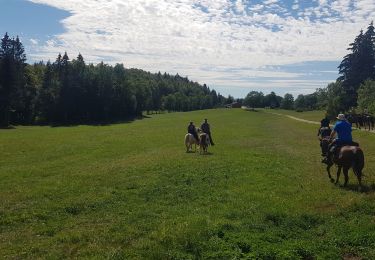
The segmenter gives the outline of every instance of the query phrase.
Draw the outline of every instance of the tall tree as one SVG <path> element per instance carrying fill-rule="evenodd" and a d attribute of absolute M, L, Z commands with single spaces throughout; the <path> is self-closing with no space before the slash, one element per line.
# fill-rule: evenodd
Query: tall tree
<path fill-rule="evenodd" d="M 283 100 L 281 102 L 280 107 L 284 109 L 293 109 L 294 107 L 294 98 L 292 94 L 286 93 L 284 96 Z"/>
<path fill-rule="evenodd" d="M 12 40 L 6 32 L 1 41 L 0 56 L 0 126 L 7 126 L 12 119 L 18 123 L 23 123 L 25 116 L 25 108 L 27 92 L 25 88 L 26 81 L 25 78 L 25 66 L 26 56 L 24 53 L 24 49 L 18 37 Z"/>
<path fill-rule="evenodd" d="M 342 99 L 345 103 L 343 105 L 346 110 L 357 105 L 357 92 L 360 85 L 367 79 L 375 79 L 375 50 L 374 46 L 375 34 L 373 23 L 372 21 L 364 34 L 362 30 L 361 30 L 359 35 L 355 39 L 348 49 L 351 52 L 345 56 L 338 68 L 339 68 L 340 77 L 337 79 L 343 83 L 341 85 L 344 90 L 344 95 L 347 97 Z"/>
<path fill-rule="evenodd" d="M 264 95 L 262 92 L 254 91 L 250 91 L 252 92 L 248 93 L 244 100 L 244 105 L 249 106 L 247 107 L 257 108 L 264 107 Z"/>

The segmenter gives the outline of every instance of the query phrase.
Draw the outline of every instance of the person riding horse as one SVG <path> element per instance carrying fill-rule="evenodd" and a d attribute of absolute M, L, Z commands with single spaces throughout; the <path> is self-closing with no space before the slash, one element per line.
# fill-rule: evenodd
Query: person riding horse
<path fill-rule="evenodd" d="M 197 141 L 198 143 L 199 141 L 199 139 L 197 131 L 195 125 L 194 126 L 193 122 L 189 122 L 191 123 L 189 124 L 187 130 L 189 134 L 192 134 Z"/>
<path fill-rule="evenodd" d="M 322 163 L 328 164 L 326 165 L 332 164 L 331 157 L 336 154 L 336 151 L 339 151 L 341 147 L 346 145 L 359 146 L 358 143 L 353 142 L 352 139 L 352 132 L 351 125 L 346 119 L 344 114 L 339 114 L 337 117 L 338 121 L 336 123 L 330 136 L 331 141 L 336 135 L 337 135 L 336 139 L 331 142 L 328 147 L 328 150 L 327 155 L 322 161 Z"/>
<path fill-rule="evenodd" d="M 210 126 L 207 121 L 207 119 L 204 119 L 204 123 L 202 123 L 201 128 L 201 129 L 204 133 L 208 134 L 211 145 L 214 146 L 213 139 L 212 141 L 212 136 L 210 130 Z"/>
<path fill-rule="evenodd" d="M 321 125 L 319 129 L 318 130 L 318 134 L 317 134 L 319 137 L 321 150 L 322 152 L 321 156 L 326 156 L 327 144 L 326 140 L 329 140 L 332 131 L 329 125 L 330 120 L 329 120 L 327 116 L 321 120 Z"/>

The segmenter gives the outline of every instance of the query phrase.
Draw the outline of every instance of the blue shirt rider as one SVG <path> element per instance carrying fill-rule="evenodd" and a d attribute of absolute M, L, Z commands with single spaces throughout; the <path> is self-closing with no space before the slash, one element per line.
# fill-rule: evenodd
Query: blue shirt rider
<path fill-rule="evenodd" d="M 332 154 L 334 154 L 337 149 L 337 147 L 347 145 L 358 145 L 355 143 L 353 143 L 352 138 L 352 130 L 351 125 L 346 119 L 344 114 L 339 114 L 337 117 L 338 121 L 336 123 L 330 136 L 331 141 L 335 136 L 337 136 L 335 140 L 330 144 L 328 150 L 328 154 L 326 158 L 324 158 L 322 162 L 327 164 L 332 163 L 330 158 Z"/>
<path fill-rule="evenodd" d="M 333 129 L 333 133 L 331 133 L 331 138 L 333 138 L 337 133 L 337 139 L 336 137 L 335 143 L 339 145 L 350 144 L 352 143 L 352 131 L 351 124 L 346 120 L 344 115 L 343 114 L 339 114 L 337 118 L 338 120 L 335 125 Z"/>

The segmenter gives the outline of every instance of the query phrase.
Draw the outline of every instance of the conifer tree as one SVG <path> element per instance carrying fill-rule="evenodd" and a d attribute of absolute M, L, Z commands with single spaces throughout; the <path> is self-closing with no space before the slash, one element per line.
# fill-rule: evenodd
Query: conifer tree
<path fill-rule="evenodd" d="M 351 52 L 345 56 L 339 67 L 339 73 L 341 76 L 337 79 L 342 83 L 341 85 L 344 90 L 343 104 L 346 110 L 357 105 L 357 92 L 360 85 L 365 81 L 369 79 L 375 79 L 375 56 L 374 47 L 375 33 L 373 23 L 372 21 L 364 34 L 362 30 L 361 30 L 359 35 L 355 39 L 348 49 Z"/>

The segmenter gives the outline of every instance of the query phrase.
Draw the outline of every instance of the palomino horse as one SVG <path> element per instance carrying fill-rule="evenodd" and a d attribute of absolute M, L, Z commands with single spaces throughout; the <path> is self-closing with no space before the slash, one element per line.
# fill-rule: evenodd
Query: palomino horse
<path fill-rule="evenodd" d="M 194 144 L 195 150 L 194 150 L 196 153 L 196 145 L 199 145 L 199 141 L 191 134 L 189 133 L 185 135 L 185 139 L 183 140 L 185 140 L 186 152 L 192 151 L 192 147 Z"/>
<path fill-rule="evenodd" d="M 361 190 L 362 186 L 361 180 L 362 176 L 362 171 L 364 167 L 364 154 L 360 147 L 356 146 L 351 146 L 347 145 L 341 147 L 339 153 L 338 151 L 338 156 L 331 154 L 331 163 L 328 164 L 326 169 L 329 177 L 332 182 L 338 183 L 342 168 L 344 175 L 345 179 L 344 186 L 346 186 L 349 178 L 348 175 L 349 170 L 351 167 L 358 180 L 359 186 L 359 190 Z M 336 181 L 335 182 L 330 173 L 330 168 L 334 165 L 332 164 L 336 164 L 338 168 Z M 323 146 L 328 148 L 327 142 L 329 142 L 326 138 L 321 141 L 324 143 Z"/>
<path fill-rule="evenodd" d="M 200 150 L 200 154 L 205 153 L 207 153 L 208 146 L 210 143 L 209 135 L 206 133 L 200 133 L 199 136 L 199 142 Z"/>

